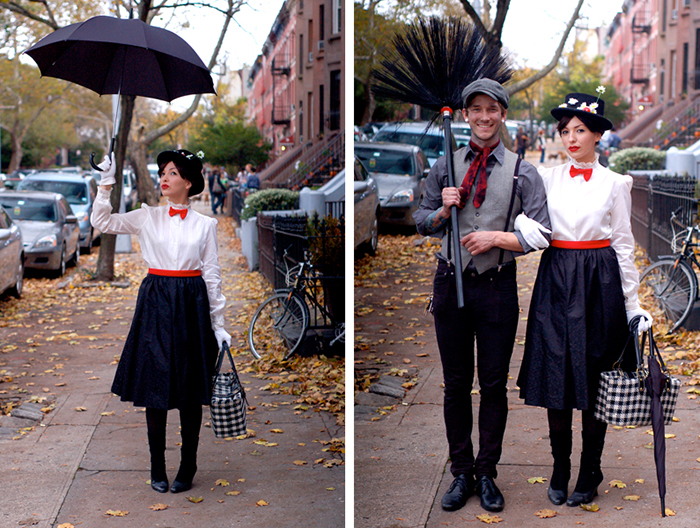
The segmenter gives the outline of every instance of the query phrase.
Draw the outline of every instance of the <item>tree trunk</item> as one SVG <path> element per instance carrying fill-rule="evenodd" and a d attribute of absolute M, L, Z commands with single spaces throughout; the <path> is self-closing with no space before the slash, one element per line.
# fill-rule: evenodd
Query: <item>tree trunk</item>
<path fill-rule="evenodd" d="M 23 151 L 22 144 L 23 137 L 18 136 L 15 132 L 11 132 L 10 137 L 12 148 L 12 154 L 7 171 L 8 175 L 9 174 L 20 168 L 23 155 Z"/>
<path fill-rule="evenodd" d="M 368 123 L 373 119 L 373 114 L 376 108 L 376 100 L 373 92 L 372 91 L 372 77 L 371 72 L 366 82 L 365 86 L 367 97 L 367 105 L 364 112 L 361 122 L 362 126 Z"/>
<path fill-rule="evenodd" d="M 146 150 L 149 145 L 140 139 L 129 142 L 128 154 L 130 163 L 135 172 L 138 196 L 140 202 L 153 206 L 158 205 L 158 198 L 153 181 L 148 170 L 148 163 Z"/>

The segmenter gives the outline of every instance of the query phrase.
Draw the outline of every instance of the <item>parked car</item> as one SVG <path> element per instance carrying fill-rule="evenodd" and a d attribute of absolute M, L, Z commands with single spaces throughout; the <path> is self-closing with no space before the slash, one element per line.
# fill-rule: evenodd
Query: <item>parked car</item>
<path fill-rule="evenodd" d="M 97 192 L 97 183 L 91 175 L 85 175 L 70 170 L 68 171 L 42 171 L 26 176 L 18 186 L 16 190 L 29 191 L 38 191 L 55 192 L 64 196 L 70 205 L 71 210 L 77 219 L 80 231 L 80 246 L 83 253 L 89 254 L 95 241 L 102 233 L 98 230 L 93 228 L 89 220 Z"/>
<path fill-rule="evenodd" d="M 21 230 L 25 257 L 25 267 L 53 271 L 59 276 L 64 276 L 67 263 L 71 262 L 78 266 L 80 250 L 79 244 L 80 232 L 77 218 L 72 212 L 69 204 L 65 197 L 59 193 L 35 191 L 2 191 L 0 195 L 0 204 Z"/>
<path fill-rule="evenodd" d="M 372 255 L 377 252 L 380 208 L 377 184 L 373 179 L 356 155 L 354 161 L 354 250 L 363 250 Z"/>
<path fill-rule="evenodd" d="M 2 206 L 0 209 L 0 294 L 7 291 L 16 298 L 20 298 L 23 287 L 24 265 L 24 252 L 21 233 L 19 226 L 14 223 L 12 219 Z"/>
<path fill-rule="evenodd" d="M 415 225 L 412 215 L 419 205 L 423 195 L 424 179 L 430 171 L 430 165 L 423 151 L 418 146 L 393 143 L 367 142 L 356 142 L 354 146 L 355 155 L 359 158 L 370 173 L 377 184 L 381 208 L 380 222 L 402 225 Z"/>
<path fill-rule="evenodd" d="M 35 170 L 16 170 L 9 174 L 0 174 L 0 181 L 2 184 L 0 188 L 11 189 L 16 189 L 20 182 L 29 174 L 36 172 Z"/>
<path fill-rule="evenodd" d="M 405 123 L 388 123 L 381 128 L 373 138 L 372 141 L 381 142 L 388 142 L 415 145 L 421 148 L 425 154 L 431 167 L 435 163 L 440 156 L 444 155 L 444 134 L 442 128 L 437 125 L 431 125 L 428 129 L 428 122 L 409 122 Z M 456 143 L 453 136 L 453 148 L 456 149 Z"/>

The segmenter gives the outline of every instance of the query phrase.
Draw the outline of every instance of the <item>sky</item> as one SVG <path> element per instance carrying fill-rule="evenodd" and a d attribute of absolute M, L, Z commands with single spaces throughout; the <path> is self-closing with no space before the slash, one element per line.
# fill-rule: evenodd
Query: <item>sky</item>
<path fill-rule="evenodd" d="M 510 8 L 503 29 L 503 43 L 516 57 L 518 64 L 536 68 L 542 67 L 549 63 L 571 16 L 578 2 L 577 0 L 511 0 Z M 624 0 L 585 0 L 580 12 L 584 19 L 578 21 L 576 27 L 586 27 L 593 28 L 609 24 L 622 7 Z M 571 32 L 566 46 L 570 49 L 574 39 Z"/>

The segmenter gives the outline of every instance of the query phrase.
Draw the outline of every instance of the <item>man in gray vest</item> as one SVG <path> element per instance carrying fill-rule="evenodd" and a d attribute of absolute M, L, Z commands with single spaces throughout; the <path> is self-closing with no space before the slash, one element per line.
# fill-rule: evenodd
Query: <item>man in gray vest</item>
<path fill-rule="evenodd" d="M 507 379 L 519 317 L 519 311 L 514 253 L 524 253 L 548 246 L 550 225 L 543 182 L 533 166 L 505 148 L 499 138 L 499 128 L 506 118 L 509 96 L 501 84 L 489 79 L 479 79 L 463 89 L 464 108 L 462 112 L 472 131 L 471 143 L 453 153 L 455 187 L 448 187 L 446 157 L 441 157 L 432 168 L 425 182 L 424 198 L 414 216 L 418 231 L 423 235 L 441 237 L 443 241 L 434 282 L 432 307 L 444 378 L 444 416 L 454 481 L 442 499 L 442 508 L 451 511 L 463 507 L 469 496 L 475 493 L 481 498 L 481 506 L 488 511 L 502 511 L 505 499 L 495 483 L 507 418 Z M 457 309 L 455 273 L 449 228 L 450 207 L 458 206 L 460 245 L 465 306 Z M 475 459 L 471 436 L 473 423 L 471 394 L 474 376 L 474 343 L 475 339 L 480 398 L 479 417 L 479 449 Z"/>

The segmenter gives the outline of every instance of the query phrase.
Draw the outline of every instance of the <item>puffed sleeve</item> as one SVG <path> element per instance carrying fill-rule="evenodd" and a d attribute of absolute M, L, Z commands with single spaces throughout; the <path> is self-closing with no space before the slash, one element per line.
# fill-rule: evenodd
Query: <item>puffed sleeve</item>
<path fill-rule="evenodd" d="M 112 214 L 112 209 L 110 201 L 110 191 L 99 186 L 90 221 L 93 227 L 97 228 L 104 233 L 113 234 L 138 234 L 148 218 L 148 206 L 144 205 L 139 209 L 125 213 L 119 214 Z"/>
<path fill-rule="evenodd" d="M 202 277 L 206 284 L 210 308 L 210 314 L 213 331 L 223 328 L 224 324 L 224 311 L 226 299 L 222 293 L 221 282 L 221 270 L 218 257 L 218 247 L 216 231 L 217 220 L 213 219 L 208 219 L 202 256 Z"/>
<path fill-rule="evenodd" d="M 620 268 L 622 288 L 625 299 L 625 306 L 627 311 L 639 308 L 638 296 L 639 274 L 634 262 L 634 255 L 635 243 L 631 227 L 631 190 L 633 181 L 630 176 L 624 176 L 614 174 L 615 180 L 613 187 L 613 198 L 611 214 L 611 245 L 615 251 Z"/>

